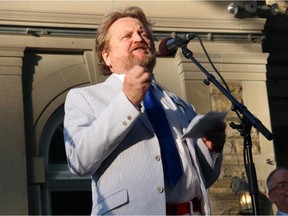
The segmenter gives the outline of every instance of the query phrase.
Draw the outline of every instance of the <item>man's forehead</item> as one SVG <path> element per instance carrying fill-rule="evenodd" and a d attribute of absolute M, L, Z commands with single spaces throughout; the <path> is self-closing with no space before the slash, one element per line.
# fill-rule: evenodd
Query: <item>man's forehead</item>
<path fill-rule="evenodd" d="M 276 181 L 278 180 L 279 182 L 285 180 L 286 180 L 287 183 L 288 181 L 288 170 L 280 170 L 275 173 L 274 174 L 272 177 L 273 180 Z"/>
<path fill-rule="evenodd" d="M 135 18 L 129 17 L 124 17 L 122 18 L 121 18 L 115 21 L 110 27 L 111 28 L 115 27 L 128 28 L 134 27 L 135 25 L 141 27 L 139 28 L 144 28 L 144 27 L 143 23 L 139 20 Z"/>

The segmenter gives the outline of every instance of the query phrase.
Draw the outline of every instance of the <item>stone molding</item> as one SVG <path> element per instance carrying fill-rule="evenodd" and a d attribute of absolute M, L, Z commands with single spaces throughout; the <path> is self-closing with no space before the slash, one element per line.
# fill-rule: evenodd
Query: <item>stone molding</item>
<path fill-rule="evenodd" d="M 0 8 L 0 24 L 4 25 L 23 26 L 41 26 L 50 27 L 73 28 L 96 29 L 100 21 L 104 14 L 96 13 L 98 14 L 88 13 L 44 11 L 20 10 L 9 10 Z M 210 19 L 190 17 L 168 16 L 170 17 L 160 16 L 148 16 L 153 21 L 154 25 L 153 29 L 159 31 L 191 31 L 191 29 L 198 32 L 204 32 L 208 30 L 216 32 L 238 32 L 236 33 L 257 32 L 262 31 L 265 20 L 263 19 L 257 18 L 241 20 L 237 19 Z"/>

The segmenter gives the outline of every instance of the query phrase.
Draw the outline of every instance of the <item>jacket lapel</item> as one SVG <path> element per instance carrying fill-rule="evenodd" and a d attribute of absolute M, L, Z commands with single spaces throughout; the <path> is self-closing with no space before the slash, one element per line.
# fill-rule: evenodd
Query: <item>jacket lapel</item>
<path fill-rule="evenodd" d="M 169 92 L 163 91 L 165 96 L 167 96 L 166 99 L 171 99 L 174 105 L 174 108 L 177 114 L 182 130 L 183 130 L 188 127 L 189 122 L 188 121 L 187 116 L 185 116 L 185 109 L 187 108 L 186 105 L 182 103 L 182 102 L 178 97 L 173 94 Z M 185 131 L 182 131 L 182 132 L 183 133 Z"/>

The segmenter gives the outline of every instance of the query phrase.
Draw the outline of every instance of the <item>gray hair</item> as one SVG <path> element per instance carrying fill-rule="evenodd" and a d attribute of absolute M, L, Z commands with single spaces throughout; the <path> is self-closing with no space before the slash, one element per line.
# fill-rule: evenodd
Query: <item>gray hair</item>
<path fill-rule="evenodd" d="M 288 168 L 284 167 L 279 167 L 275 169 L 268 175 L 266 182 L 267 187 L 269 192 L 274 188 L 272 188 L 272 184 L 271 180 L 274 174 L 279 171 L 283 170 L 288 171 Z"/>

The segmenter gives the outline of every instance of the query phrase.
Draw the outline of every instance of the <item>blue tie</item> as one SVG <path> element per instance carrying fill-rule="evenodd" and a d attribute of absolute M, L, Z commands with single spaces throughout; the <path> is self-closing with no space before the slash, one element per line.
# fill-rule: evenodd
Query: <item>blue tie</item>
<path fill-rule="evenodd" d="M 153 93 L 150 87 L 147 92 L 143 101 L 146 113 L 149 119 L 150 123 L 151 123 L 156 134 L 160 144 L 162 161 L 164 169 L 165 178 L 168 179 L 170 184 L 174 186 L 183 174 L 183 170 L 179 154 L 167 119 L 163 108 L 161 102 L 157 99 Z"/>

